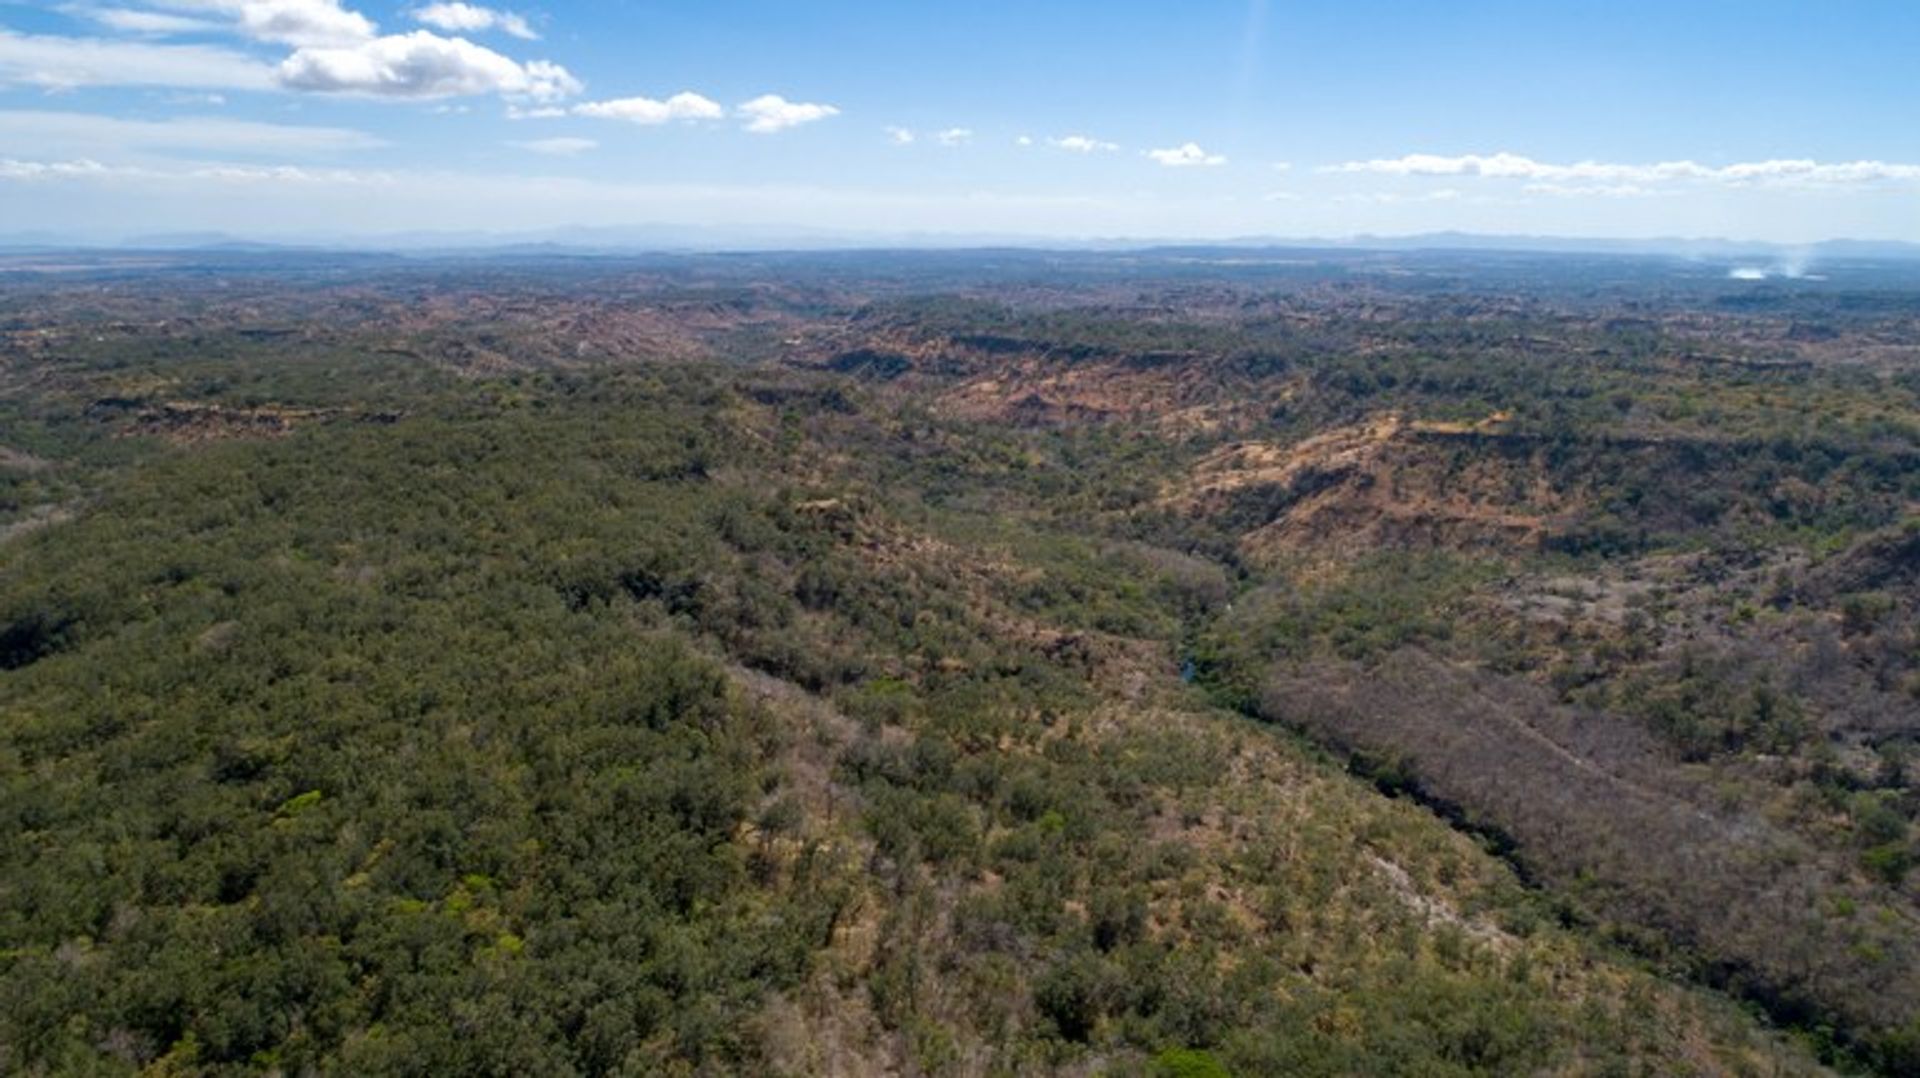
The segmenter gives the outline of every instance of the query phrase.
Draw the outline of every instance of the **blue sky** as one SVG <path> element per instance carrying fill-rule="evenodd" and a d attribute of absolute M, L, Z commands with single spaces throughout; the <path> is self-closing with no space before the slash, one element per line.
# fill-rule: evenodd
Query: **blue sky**
<path fill-rule="evenodd" d="M 49 230 L 93 237 L 212 229 L 262 237 L 352 236 L 427 230 L 536 232 L 569 226 L 674 225 L 847 234 L 941 233 L 1073 238 L 1391 235 L 1439 230 L 1596 236 L 1716 236 L 1802 242 L 1839 236 L 1920 240 L 1920 4 L 1909 0 L 1498 0 L 970 2 L 747 0 L 623 0 L 405 4 L 375 0 L 0 0 L 0 233 Z"/>

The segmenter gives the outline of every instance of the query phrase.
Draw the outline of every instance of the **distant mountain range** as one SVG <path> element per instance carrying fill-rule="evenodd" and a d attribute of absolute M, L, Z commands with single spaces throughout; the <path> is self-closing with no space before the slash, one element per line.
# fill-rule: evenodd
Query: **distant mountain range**
<path fill-rule="evenodd" d="M 1785 264 L 1832 260 L 1920 260 L 1920 243 L 1884 240 L 1836 239 L 1802 245 L 1710 238 L 1617 238 L 1502 235 L 1444 232 L 1394 236 L 1363 235 L 1343 238 L 1253 236 L 1219 239 L 1164 237 L 1063 238 L 1005 234 L 917 232 L 857 233 L 801 227 L 641 225 L 624 227 L 574 228 L 530 232 L 432 231 L 345 236 L 292 235 L 246 236 L 217 232 L 164 233 L 126 237 L 84 236 L 44 231 L 0 233 L 0 252 L 86 249 L 141 251 L 213 250 L 235 252 L 348 251 L 426 254 L 627 254 L 649 252 L 814 251 L 826 250 L 1006 248 L 1103 251 L 1167 248 L 1223 249 L 1298 248 L 1398 251 L 1431 250 L 1660 256 L 1696 259 L 1761 260 Z"/>

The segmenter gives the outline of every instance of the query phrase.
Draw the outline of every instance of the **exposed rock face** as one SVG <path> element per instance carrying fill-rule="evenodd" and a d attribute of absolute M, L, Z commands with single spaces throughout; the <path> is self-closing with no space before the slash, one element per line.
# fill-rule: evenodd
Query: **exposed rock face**
<path fill-rule="evenodd" d="M 1245 529 L 1242 547 L 1256 559 L 1357 544 L 1368 547 L 1534 548 L 1552 526 L 1579 507 L 1579 496 L 1554 484 L 1539 447 L 1529 439 L 1499 434 L 1502 415 L 1474 424 L 1422 423 L 1389 413 L 1287 445 L 1255 441 L 1229 445 L 1201 459 L 1185 486 L 1167 491 L 1163 503 L 1197 514 L 1234 516 Z"/>

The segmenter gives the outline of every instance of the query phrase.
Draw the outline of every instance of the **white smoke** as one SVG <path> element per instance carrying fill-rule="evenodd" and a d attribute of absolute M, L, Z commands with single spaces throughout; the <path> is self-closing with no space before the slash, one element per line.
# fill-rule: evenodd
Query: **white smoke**
<path fill-rule="evenodd" d="M 1813 258 L 1811 250 L 1800 248 L 1786 251 L 1768 266 L 1751 265 L 1737 266 L 1729 270 L 1727 277 L 1732 280 L 1757 281 L 1773 279 L 1825 281 L 1825 276 L 1810 274 L 1809 270 Z"/>

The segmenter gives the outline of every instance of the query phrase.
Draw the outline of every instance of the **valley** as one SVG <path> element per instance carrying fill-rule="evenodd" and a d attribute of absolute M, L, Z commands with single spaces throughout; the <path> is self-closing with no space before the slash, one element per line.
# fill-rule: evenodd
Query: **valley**
<path fill-rule="evenodd" d="M 0 1069 L 12 1073 L 1778 1074 L 1914 1072 L 1920 1047 L 1920 270 L 1903 261 L 1834 263 L 1816 280 L 1732 280 L 1724 265 L 1628 255 L 1169 249 L 429 258 L 206 251 L 136 259 L 10 255 L 0 301 Z"/>

